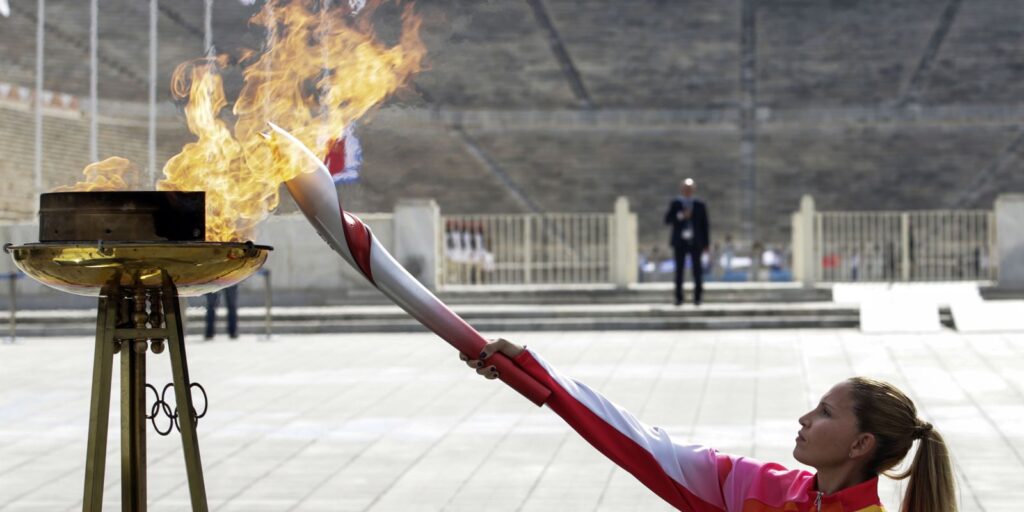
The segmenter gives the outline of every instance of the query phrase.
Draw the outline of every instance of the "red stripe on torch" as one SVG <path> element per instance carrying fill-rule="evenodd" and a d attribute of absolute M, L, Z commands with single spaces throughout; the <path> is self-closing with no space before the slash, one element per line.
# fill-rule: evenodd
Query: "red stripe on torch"
<path fill-rule="evenodd" d="M 374 284 L 370 263 L 370 250 L 372 234 L 362 221 L 342 210 L 342 224 L 347 244 L 359 268 L 367 279 Z"/>
<path fill-rule="evenodd" d="M 459 351 L 474 359 L 478 357 L 487 340 L 463 319 L 444 304 L 438 301 L 444 313 L 438 321 L 420 319 L 421 322 Z M 499 379 L 511 387 L 538 406 L 544 405 L 552 391 L 526 373 L 507 357 L 501 354 L 496 354 L 487 361 L 499 371 Z M 370 253 L 372 242 L 372 234 L 360 219 L 342 210 L 341 214 L 344 233 L 349 249 L 359 269 L 371 283 L 375 284 L 370 267 Z"/>
<path fill-rule="evenodd" d="M 440 324 L 428 321 L 423 323 L 455 348 L 472 359 L 477 359 L 487 341 L 484 337 L 456 313 L 439 301 L 445 315 Z M 487 362 L 495 366 L 499 373 L 499 379 L 511 387 L 538 406 L 543 405 L 551 394 L 550 390 L 526 373 L 507 357 L 501 354 L 496 354 Z M 373 279 L 370 263 L 370 250 L 372 243 L 372 234 L 360 219 L 342 210 L 342 222 L 346 240 L 350 251 L 359 268 L 371 283 L 376 284 Z"/>

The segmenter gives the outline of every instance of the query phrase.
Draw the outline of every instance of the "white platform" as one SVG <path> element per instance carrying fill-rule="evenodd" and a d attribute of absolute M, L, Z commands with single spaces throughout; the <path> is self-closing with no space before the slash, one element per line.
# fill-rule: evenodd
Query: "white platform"
<path fill-rule="evenodd" d="M 893 285 L 889 283 L 838 283 L 832 286 L 832 298 L 833 302 L 839 304 L 858 305 L 866 301 L 868 298 L 891 292 Z"/>
<path fill-rule="evenodd" d="M 951 310 L 955 326 L 958 331 L 966 333 L 993 332 L 1024 332 L 1024 300 L 1005 300 L 1003 301 L 964 301 L 951 305 Z"/>
<path fill-rule="evenodd" d="M 870 300 L 866 300 L 860 304 L 860 324 L 861 332 L 877 334 L 892 333 L 932 333 L 942 330 L 938 307 L 934 304 L 926 301 L 908 300 L 897 293 L 877 295 Z"/>
<path fill-rule="evenodd" d="M 846 305 L 859 305 L 861 331 L 867 333 L 929 333 L 941 330 L 939 307 L 956 304 L 981 304 L 983 301 L 976 283 L 948 282 L 932 283 L 840 283 L 833 286 L 833 302 Z"/>
<path fill-rule="evenodd" d="M 858 305 L 868 301 L 875 301 L 880 297 L 912 302 L 927 302 L 937 307 L 946 306 L 965 301 L 981 301 L 982 297 L 976 283 L 968 282 L 937 282 L 933 283 L 837 283 L 832 288 L 833 302 L 840 304 Z"/>

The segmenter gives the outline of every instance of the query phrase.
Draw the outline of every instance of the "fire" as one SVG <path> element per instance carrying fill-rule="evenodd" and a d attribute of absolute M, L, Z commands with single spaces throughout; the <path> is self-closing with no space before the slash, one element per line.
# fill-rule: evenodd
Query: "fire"
<path fill-rule="evenodd" d="M 226 56 L 201 59 L 181 64 L 172 77 L 172 93 L 179 99 L 188 98 L 185 112 L 189 129 L 198 139 L 188 144 L 164 166 L 164 179 L 157 183 L 157 190 L 205 190 L 207 205 L 207 241 L 237 241 L 250 239 L 254 229 L 279 203 L 279 185 L 304 171 L 300 158 L 286 145 L 278 145 L 266 136 L 269 121 L 283 127 L 323 158 L 335 138 L 342 135 L 346 126 L 366 115 L 419 71 L 426 52 L 419 37 L 420 19 L 408 4 L 402 14 L 402 34 L 398 44 L 390 47 L 378 41 L 368 20 L 378 3 L 371 3 L 356 16 L 346 4 L 317 11 L 312 6 L 322 2 L 270 0 L 250 21 L 265 28 L 268 36 L 264 51 L 241 62 L 244 84 L 231 110 L 236 120 L 232 130 L 221 116 L 228 103 L 219 72 L 229 64 Z"/>
<path fill-rule="evenodd" d="M 104 160 L 90 164 L 82 171 L 86 179 L 71 186 L 63 186 L 52 189 L 55 192 L 117 191 L 128 190 L 137 186 L 139 175 L 139 170 L 137 166 L 126 159 L 121 157 L 111 157 Z"/>

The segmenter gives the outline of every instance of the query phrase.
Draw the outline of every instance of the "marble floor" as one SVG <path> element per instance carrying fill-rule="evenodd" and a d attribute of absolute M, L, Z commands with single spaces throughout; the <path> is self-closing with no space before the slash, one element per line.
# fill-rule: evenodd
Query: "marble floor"
<path fill-rule="evenodd" d="M 547 409 L 535 407 L 497 381 L 486 381 L 467 368 L 448 345 L 431 334 L 284 335 L 267 342 L 252 337 L 187 344 L 192 380 L 202 383 L 209 395 L 209 411 L 198 427 L 210 509 L 223 511 L 458 511 L 589 511 L 670 510 L 658 498 L 596 452 Z M 682 440 L 714 446 L 722 451 L 798 466 L 790 455 L 799 417 L 835 382 L 854 374 L 891 380 L 915 399 L 922 415 L 946 436 L 955 457 L 962 511 L 1019 511 L 1024 500 L 1024 335 L 963 335 L 948 330 L 936 335 L 864 335 L 855 330 L 808 330 L 500 333 L 533 348 L 565 373 L 589 384 L 651 424 L 661 426 Z M 0 511 L 69 511 L 81 509 L 93 342 L 91 338 L 31 338 L 0 346 Z M 189 501 L 180 441 L 176 433 L 163 438 L 150 431 L 148 438 L 148 494 L 151 511 L 187 511 Z M 119 510 L 118 380 L 115 376 L 105 493 L 106 509 Z M 171 379 L 166 353 L 148 356 L 149 382 L 160 387 Z M 886 479 L 880 490 L 889 510 L 897 510 L 899 485 Z"/>

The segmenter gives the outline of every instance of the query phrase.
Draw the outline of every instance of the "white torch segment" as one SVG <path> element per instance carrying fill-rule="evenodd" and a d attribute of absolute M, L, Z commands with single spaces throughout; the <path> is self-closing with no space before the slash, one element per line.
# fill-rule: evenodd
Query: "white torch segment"
<path fill-rule="evenodd" d="M 463 322 L 451 310 L 395 260 L 371 232 L 370 267 L 373 283 L 387 297 L 421 323 L 438 334 L 451 333 L 455 330 L 461 331 Z M 354 268 L 359 266 L 352 255 L 345 237 L 341 219 L 341 209 L 333 182 L 326 170 L 322 168 L 297 176 L 285 184 L 299 207 L 323 240 Z"/>
<path fill-rule="evenodd" d="M 393 258 L 374 236 L 371 236 L 370 265 L 374 283 L 380 290 L 396 304 L 425 326 L 450 342 L 459 343 L 450 334 L 461 333 L 466 323 L 452 311 Z"/>
<path fill-rule="evenodd" d="M 341 215 L 342 210 L 334 183 L 327 168 L 309 148 L 290 133 L 272 122 L 267 122 L 273 131 L 287 140 L 297 150 L 305 156 L 309 169 L 288 181 L 285 185 L 307 219 L 314 227 L 320 237 L 345 260 L 354 267 L 358 267 L 345 238 Z"/>
<path fill-rule="evenodd" d="M 368 278 L 381 292 L 413 317 L 467 356 L 474 356 L 487 342 L 482 336 L 403 268 L 380 243 L 367 227 L 359 221 L 369 235 Z M 345 235 L 343 212 L 335 186 L 326 167 L 307 147 L 286 131 L 271 123 L 271 127 L 303 152 L 310 162 L 310 172 L 304 172 L 286 182 L 287 188 L 304 214 L 324 241 L 355 269 L 361 268 L 353 254 Z M 502 354 L 496 354 L 488 361 L 498 368 L 501 379 L 536 404 L 543 404 L 551 392 L 527 374 Z"/>
<path fill-rule="evenodd" d="M 285 183 L 290 193 L 307 219 L 313 226 L 320 237 L 347 262 L 354 267 L 358 267 L 346 240 L 342 223 L 341 208 L 335 188 L 334 183 L 326 169 L 321 168 L 310 172 L 302 173 Z"/>

